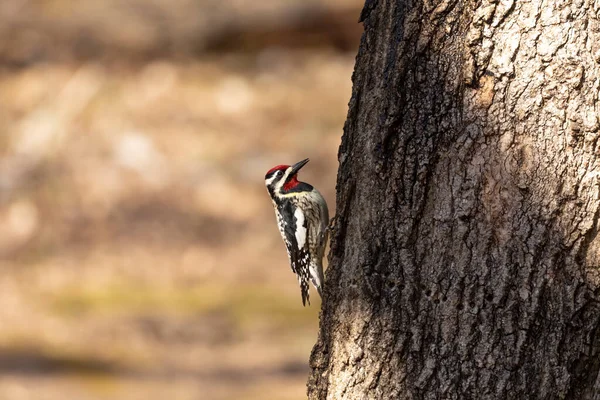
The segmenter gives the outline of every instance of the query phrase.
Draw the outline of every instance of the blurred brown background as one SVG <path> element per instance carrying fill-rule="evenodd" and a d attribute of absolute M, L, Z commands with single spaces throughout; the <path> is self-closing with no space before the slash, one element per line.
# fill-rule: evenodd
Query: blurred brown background
<path fill-rule="evenodd" d="M 350 94 L 353 63 L 362 27 L 357 21 L 362 0 L 231 0 L 3 0 L 0 9 L 0 400 L 43 399 L 304 399 L 309 355 L 317 336 L 319 301 L 314 293 L 312 307 L 303 308 L 296 279 L 291 272 L 263 181 L 265 172 L 274 165 L 312 158 L 300 176 L 320 189 L 334 211 L 337 152 Z"/>

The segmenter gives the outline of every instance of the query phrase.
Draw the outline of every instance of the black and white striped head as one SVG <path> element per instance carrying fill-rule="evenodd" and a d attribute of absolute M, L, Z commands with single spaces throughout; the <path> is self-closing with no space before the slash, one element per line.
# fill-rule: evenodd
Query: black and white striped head
<path fill-rule="evenodd" d="M 297 176 L 300 169 L 309 162 L 309 159 L 307 158 L 291 166 L 287 165 L 279 165 L 269 170 L 265 176 L 265 184 L 272 198 L 283 196 L 287 194 L 309 190 L 312 190 L 312 186 L 298 181 Z"/>

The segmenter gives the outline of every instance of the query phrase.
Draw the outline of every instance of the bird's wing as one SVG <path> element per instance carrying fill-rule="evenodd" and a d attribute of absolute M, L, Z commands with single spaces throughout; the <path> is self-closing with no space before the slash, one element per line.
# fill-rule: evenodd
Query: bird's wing
<path fill-rule="evenodd" d="M 309 299 L 309 266 L 310 262 L 309 243 L 309 236 L 308 223 L 303 212 L 300 208 L 295 207 L 290 202 L 287 206 L 291 208 L 287 212 L 293 213 L 294 217 L 292 222 L 284 226 L 282 231 L 285 237 L 285 242 L 292 270 L 296 274 L 298 278 L 301 289 L 303 305 L 307 302 L 310 304 Z"/>

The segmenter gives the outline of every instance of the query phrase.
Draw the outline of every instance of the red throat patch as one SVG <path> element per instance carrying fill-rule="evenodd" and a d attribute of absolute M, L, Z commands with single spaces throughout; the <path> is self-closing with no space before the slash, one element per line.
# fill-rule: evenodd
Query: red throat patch
<path fill-rule="evenodd" d="M 299 182 L 296 175 L 293 175 L 289 180 L 283 187 L 284 191 L 288 191 L 296 187 L 299 183 Z"/>

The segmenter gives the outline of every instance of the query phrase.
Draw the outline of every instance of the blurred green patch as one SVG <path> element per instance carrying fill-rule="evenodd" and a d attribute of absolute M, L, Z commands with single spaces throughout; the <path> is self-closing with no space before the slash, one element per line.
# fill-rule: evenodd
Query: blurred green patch
<path fill-rule="evenodd" d="M 292 324 L 295 326 L 308 324 L 311 327 L 318 322 L 318 316 L 321 304 L 318 294 L 313 293 L 312 304 L 310 307 L 302 307 L 299 290 L 292 293 L 286 293 L 278 291 L 270 291 L 262 287 L 248 287 L 236 292 L 230 299 L 231 301 L 227 304 L 228 312 L 232 313 L 236 320 L 246 325 L 253 324 L 256 319 L 262 317 L 274 322 L 286 324 Z"/>
<path fill-rule="evenodd" d="M 302 307 L 299 292 L 290 293 L 257 286 L 230 287 L 211 285 L 171 288 L 119 284 L 98 290 L 85 291 L 80 289 L 63 290 L 51 299 L 51 310 L 60 315 L 76 317 L 101 314 L 144 315 L 161 315 L 206 316 L 223 315 L 236 324 L 236 328 L 248 328 L 264 322 L 275 328 L 297 328 L 302 326 L 312 330 L 316 329 L 320 307 L 320 300 L 315 293 L 311 307 Z"/>

